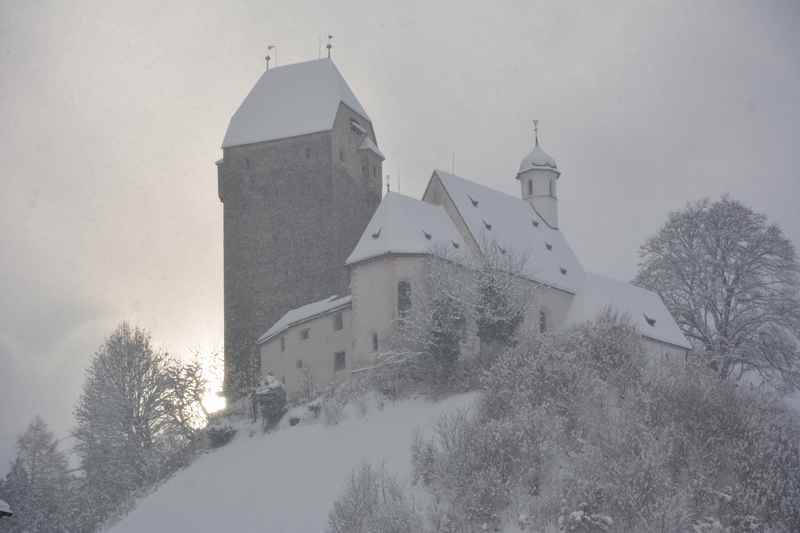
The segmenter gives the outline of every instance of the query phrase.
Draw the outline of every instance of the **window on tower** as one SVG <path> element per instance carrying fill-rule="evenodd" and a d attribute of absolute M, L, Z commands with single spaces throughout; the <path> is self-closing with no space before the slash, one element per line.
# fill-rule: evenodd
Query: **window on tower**
<path fill-rule="evenodd" d="M 533 193 L 533 191 L 532 180 L 528 180 L 527 184 L 528 186 L 528 194 L 530 197 Z"/>
<path fill-rule="evenodd" d="M 334 316 L 334 331 L 338 331 L 343 329 L 343 317 L 342 313 L 336 313 Z"/>
<path fill-rule="evenodd" d="M 551 197 L 555 197 L 555 181 L 553 180 L 552 179 L 549 183 L 549 194 Z"/>
<path fill-rule="evenodd" d="M 339 157 L 340 161 L 344 162 L 344 151 L 345 150 L 341 149 L 339 151 Z"/>
<path fill-rule="evenodd" d="M 411 307 L 411 284 L 407 281 L 400 281 L 397 286 L 398 296 L 398 312 L 401 318 L 405 318 L 407 315 Z"/>

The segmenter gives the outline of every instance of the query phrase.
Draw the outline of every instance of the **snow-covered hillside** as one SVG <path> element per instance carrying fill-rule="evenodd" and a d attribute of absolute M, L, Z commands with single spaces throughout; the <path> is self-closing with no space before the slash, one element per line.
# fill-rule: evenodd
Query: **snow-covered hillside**
<path fill-rule="evenodd" d="M 471 405 L 476 399 L 475 393 L 453 397 L 437 403 L 416 399 L 386 405 L 382 410 L 370 409 L 365 416 L 352 415 L 335 426 L 326 426 L 320 422 L 280 430 L 264 435 L 259 432 L 250 437 L 242 431 L 228 446 L 199 457 L 190 467 L 178 473 L 153 493 L 140 501 L 130 514 L 110 529 L 111 533 L 177 531 L 191 531 L 195 533 L 234 533 L 267 532 L 319 533 L 325 530 L 328 513 L 353 469 L 364 461 L 375 464 L 383 462 L 388 470 L 406 482 L 410 477 L 410 446 L 417 428 L 429 428 L 443 413 Z"/>

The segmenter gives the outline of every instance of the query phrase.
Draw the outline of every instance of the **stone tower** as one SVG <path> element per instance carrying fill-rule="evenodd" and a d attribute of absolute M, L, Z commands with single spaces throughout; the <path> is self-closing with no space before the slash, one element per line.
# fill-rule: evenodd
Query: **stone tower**
<path fill-rule="evenodd" d="M 349 290 L 345 262 L 381 199 L 382 157 L 370 119 L 330 58 L 271 68 L 264 72 L 231 119 L 223 143 L 223 158 L 217 162 L 219 200 L 223 203 L 224 261 L 225 395 L 234 398 L 257 380 L 256 340 L 288 310 L 333 294 L 346 294 Z"/>
<path fill-rule="evenodd" d="M 528 202 L 550 227 L 558 229 L 558 207 L 557 184 L 560 174 L 555 160 L 542 149 L 539 143 L 537 126 L 534 148 L 521 162 L 517 176 L 521 186 L 522 198 Z"/>

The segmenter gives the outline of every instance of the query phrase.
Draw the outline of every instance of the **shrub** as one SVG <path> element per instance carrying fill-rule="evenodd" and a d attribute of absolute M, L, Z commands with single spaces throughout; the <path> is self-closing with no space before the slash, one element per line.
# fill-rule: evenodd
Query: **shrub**
<path fill-rule="evenodd" d="M 373 467 L 368 464 L 364 464 L 353 472 L 343 494 L 334 503 L 333 508 L 329 515 L 328 533 L 416 533 L 422 530 L 422 518 L 406 497 L 396 479 L 387 473 L 384 467 Z"/>
<path fill-rule="evenodd" d="M 230 442 L 236 434 L 236 430 L 228 424 L 222 425 L 209 426 L 206 431 L 209 441 L 209 448 L 218 448 L 224 446 Z"/>
<path fill-rule="evenodd" d="M 287 410 L 287 396 L 285 388 L 282 383 L 273 377 L 268 375 L 256 390 L 254 395 L 256 404 L 262 419 L 263 427 L 265 431 L 275 426 L 280 420 Z"/>

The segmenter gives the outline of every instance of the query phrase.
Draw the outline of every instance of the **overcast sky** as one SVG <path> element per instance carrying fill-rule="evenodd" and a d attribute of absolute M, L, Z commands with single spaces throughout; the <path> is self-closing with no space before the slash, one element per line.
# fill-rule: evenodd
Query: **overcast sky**
<path fill-rule="evenodd" d="M 373 121 L 395 190 L 419 197 L 434 167 L 449 169 L 454 151 L 457 173 L 516 195 L 515 171 L 532 143 L 532 119 L 540 119 L 542 144 L 560 166 L 560 218 L 562 228 L 586 268 L 627 280 L 636 273 L 637 247 L 663 223 L 668 212 L 696 199 L 730 193 L 780 224 L 796 245 L 800 243 L 800 10 L 798 2 L 543 2 L 319 1 L 137 2 L 0 0 L 0 385 L 0 475 L 11 458 L 15 436 L 37 412 L 61 435 L 67 434 L 84 371 L 95 349 L 121 319 L 149 328 L 158 344 L 183 357 L 195 347 L 207 351 L 222 345 L 222 208 L 217 198 L 215 165 L 228 120 L 261 72 L 267 44 L 276 44 L 279 65 L 316 58 L 323 35 L 334 34 L 334 59 Z"/>

